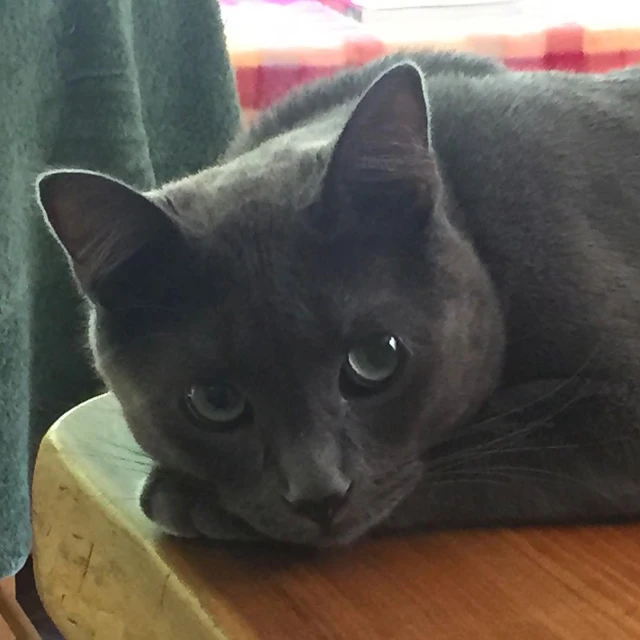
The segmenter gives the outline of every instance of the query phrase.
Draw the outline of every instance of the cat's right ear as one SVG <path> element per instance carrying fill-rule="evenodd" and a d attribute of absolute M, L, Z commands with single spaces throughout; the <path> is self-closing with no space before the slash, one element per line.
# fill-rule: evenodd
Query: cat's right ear
<path fill-rule="evenodd" d="M 337 140 L 326 171 L 318 214 L 312 221 L 312 226 L 331 237 L 350 229 L 375 234 L 390 241 L 399 236 L 417 236 L 427 223 L 440 180 L 430 140 L 430 117 L 427 91 L 421 70 L 412 62 L 405 62 L 388 69 L 366 91 L 353 110 Z"/>
<path fill-rule="evenodd" d="M 145 196 L 123 183 L 100 174 L 86 171 L 62 170 L 41 174 L 36 183 L 39 202 L 51 230 L 64 249 L 80 287 L 90 300 L 106 307 L 126 303 L 119 295 L 133 294 L 143 286 L 134 281 L 147 266 L 140 257 L 177 232 L 176 226 L 160 208 Z M 113 285 L 114 279 L 128 284 L 120 294 Z"/>

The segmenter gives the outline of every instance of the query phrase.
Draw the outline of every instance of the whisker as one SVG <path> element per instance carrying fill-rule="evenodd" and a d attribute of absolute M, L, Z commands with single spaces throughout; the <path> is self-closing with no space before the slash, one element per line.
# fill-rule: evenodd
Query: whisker
<path fill-rule="evenodd" d="M 498 478 L 493 478 L 474 476 L 450 478 L 440 478 L 434 481 L 432 486 L 435 488 L 452 484 L 463 484 L 461 483 L 470 484 L 474 483 L 476 484 L 480 483 L 484 484 L 503 485 L 508 484 L 508 477 L 502 480 Z"/>
<path fill-rule="evenodd" d="M 539 453 L 563 450 L 572 450 L 587 449 L 591 447 L 603 447 L 611 445 L 640 441 L 640 433 L 633 435 L 628 435 L 611 438 L 596 438 L 579 442 L 555 444 L 534 444 L 511 447 L 503 447 L 486 449 L 481 445 L 473 449 L 460 451 L 453 455 L 437 459 L 435 465 L 429 467 L 429 471 L 438 472 L 446 472 L 455 468 L 456 463 L 461 464 L 468 462 L 478 462 L 493 455 L 514 454 L 532 452 Z"/>
<path fill-rule="evenodd" d="M 525 409 L 530 408 L 543 401 L 551 398 L 577 380 L 581 373 L 584 372 L 595 357 L 599 349 L 599 345 L 596 345 L 590 354 L 573 375 L 565 379 L 550 391 L 542 394 L 533 400 L 501 414 L 495 416 L 491 416 L 484 420 L 470 425 L 467 431 L 481 428 L 486 424 L 499 419 L 505 419 Z"/>
<path fill-rule="evenodd" d="M 598 350 L 597 345 L 573 376 L 563 381 L 550 391 L 542 394 L 534 400 L 508 411 L 467 426 L 459 430 L 451 437 L 439 445 L 451 445 L 480 430 L 495 427 L 503 428 L 507 431 L 485 442 L 476 444 L 471 451 L 478 453 L 490 447 L 494 447 L 493 452 L 497 452 L 495 446 L 503 443 L 507 443 L 517 438 L 526 436 L 536 429 L 542 427 L 549 426 L 550 420 L 556 417 L 578 401 L 582 397 L 577 389 L 572 397 L 542 419 L 528 422 L 519 429 L 513 429 L 513 423 L 508 423 L 503 426 L 498 423 L 512 416 L 543 401 L 551 398 L 576 380 L 594 358 Z M 452 463 L 459 459 L 467 456 L 469 452 L 463 450 L 438 458 L 435 467 Z M 490 452 L 483 455 L 490 455 Z"/>
<path fill-rule="evenodd" d="M 597 485 L 596 481 L 590 482 L 576 477 L 567 473 L 552 470 L 533 467 L 502 465 L 491 468 L 491 473 L 495 472 L 512 474 L 512 479 L 529 479 L 537 481 L 555 482 L 560 481 L 580 486 L 586 489 L 594 495 L 597 495 L 605 499 L 617 509 L 623 509 L 622 505 L 609 494 Z"/>
<path fill-rule="evenodd" d="M 502 448 L 497 448 L 495 445 L 513 440 L 528 434 L 536 428 L 549 425 L 548 423 L 532 421 L 521 426 L 519 429 L 511 430 L 504 434 L 485 442 L 479 442 L 472 447 L 460 449 L 448 455 L 436 457 L 432 462 L 431 469 L 438 470 L 444 465 L 455 463 L 459 461 L 465 461 L 478 459 L 480 457 L 485 457 L 503 450 Z M 505 425 L 505 430 L 513 426 L 513 423 Z"/>

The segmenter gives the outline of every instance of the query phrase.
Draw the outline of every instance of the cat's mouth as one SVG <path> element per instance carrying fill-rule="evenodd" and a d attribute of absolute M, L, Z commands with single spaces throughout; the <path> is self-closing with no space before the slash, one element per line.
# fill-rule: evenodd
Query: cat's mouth
<path fill-rule="evenodd" d="M 329 526 L 321 530 L 320 534 L 312 544 L 319 547 L 343 546 L 351 544 L 384 522 L 394 510 L 414 489 L 419 479 L 419 475 L 414 478 L 410 480 L 405 477 L 399 479 L 390 487 L 386 487 L 384 491 L 376 492 L 375 498 L 373 498 L 366 503 L 368 506 L 358 508 L 354 505 L 346 508 L 340 516 Z"/>
<path fill-rule="evenodd" d="M 318 547 L 346 546 L 354 542 L 384 522 L 399 504 L 411 494 L 422 476 L 422 464 L 417 462 L 394 472 L 370 480 L 363 489 L 353 491 L 335 519 L 328 523 L 319 524 L 308 520 L 292 510 L 281 513 L 279 518 L 272 512 L 264 519 L 257 517 L 255 513 L 240 513 L 232 507 L 233 512 L 255 530 L 267 537 L 281 542 Z"/>
<path fill-rule="evenodd" d="M 345 546 L 355 541 L 382 523 L 391 513 L 414 489 L 421 476 L 421 463 L 405 465 L 393 472 L 363 481 L 351 492 L 347 501 L 331 522 L 319 524 L 290 508 L 281 500 L 275 500 L 271 492 L 248 496 L 230 495 L 223 496 L 210 485 L 184 475 L 157 468 L 147 482 L 142 498 L 143 511 L 168 533 L 183 537 L 203 537 L 215 540 L 242 540 L 247 541 L 270 540 L 290 544 L 320 547 Z"/>
<path fill-rule="evenodd" d="M 306 521 L 302 522 L 299 516 L 295 514 L 286 514 L 292 519 L 285 528 L 273 527 L 271 523 L 254 524 L 249 520 L 237 518 L 244 532 L 242 539 L 250 539 L 254 536 L 258 539 L 269 539 L 284 543 L 322 548 L 347 546 L 355 542 L 384 521 L 409 492 L 397 492 L 383 500 L 384 506 L 369 508 L 365 515 L 358 510 L 346 508 L 341 516 L 331 523 L 320 525 Z"/>

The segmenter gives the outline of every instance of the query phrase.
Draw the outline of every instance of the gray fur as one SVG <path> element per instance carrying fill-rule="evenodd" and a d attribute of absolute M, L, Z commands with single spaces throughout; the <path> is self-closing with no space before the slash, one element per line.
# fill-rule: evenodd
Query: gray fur
<path fill-rule="evenodd" d="M 347 543 L 374 529 L 612 520 L 636 517 L 640 511 L 639 421 L 640 339 L 640 69 L 588 76 L 553 73 L 515 73 L 488 59 L 450 54 L 406 53 L 313 84 L 293 93 L 238 136 L 221 163 L 143 196 L 107 178 L 79 172 L 48 174 L 39 181 L 42 207 L 92 305 L 92 340 L 98 368 L 118 398 L 135 438 L 156 463 L 141 497 L 145 513 L 172 534 L 229 539 L 269 538 L 319 546 Z M 398 337 L 409 356 L 395 383 L 378 395 L 353 399 L 339 385 L 339 369 L 352 342 L 379 329 Z M 194 424 L 182 407 L 185 388 L 201 379 L 231 381 L 246 392 L 254 410 L 252 423 L 228 432 L 207 431 Z M 292 507 L 291 495 L 314 501 L 333 493 L 346 493 L 346 503 L 329 529 Z"/>

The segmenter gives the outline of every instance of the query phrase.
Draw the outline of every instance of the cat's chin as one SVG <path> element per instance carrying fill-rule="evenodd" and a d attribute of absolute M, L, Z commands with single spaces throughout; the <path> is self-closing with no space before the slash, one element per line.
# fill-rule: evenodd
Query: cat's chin
<path fill-rule="evenodd" d="M 371 526 L 367 525 L 356 526 L 350 529 L 342 531 L 330 532 L 315 539 L 310 545 L 320 549 L 328 549 L 333 548 L 348 547 L 356 543 L 366 536 L 372 529 L 375 525 Z"/>
<path fill-rule="evenodd" d="M 302 544 L 320 549 L 347 547 L 356 543 L 378 529 L 393 509 L 389 509 L 388 512 L 382 513 L 365 521 L 351 524 L 347 526 L 337 526 L 330 530 L 315 536 L 313 538 Z M 301 544 L 299 541 L 294 544 Z"/>
<path fill-rule="evenodd" d="M 175 527 L 169 524 L 156 522 L 164 534 L 173 537 L 183 539 L 203 538 L 215 542 L 273 542 L 291 546 L 324 549 L 347 547 L 356 543 L 372 531 L 378 523 L 372 524 L 364 524 L 346 529 L 331 531 L 319 535 L 305 536 L 271 536 L 263 535 L 245 523 L 237 520 L 227 522 L 223 525 L 219 519 L 212 521 L 196 515 L 188 526 Z"/>
<path fill-rule="evenodd" d="M 331 528 L 322 530 L 306 522 L 297 526 L 292 522 L 289 527 L 276 531 L 269 527 L 261 528 L 213 505 L 201 503 L 190 508 L 189 520 L 190 526 L 197 531 L 196 535 L 213 541 L 272 542 L 300 547 L 323 549 L 345 547 L 352 545 L 381 525 L 401 500 L 397 495 L 395 500 L 384 509 L 365 518 L 347 517 L 335 523 Z M 186 536 L 183 532 L 171 533 L 180 537 L 194 537 L 190 529 Z"/>
<path fill-rule="evenodd" d="M 351 523 L 341 526 L 336 526 L 334 529 L 324 533 L 313 541 L 313 546 L 320 548 L 343 547 L 349 546 L 357 542 L 377 529 L 389 516 L 400 500 L 397 500 L 393 505 L 365 520 Z"/>

